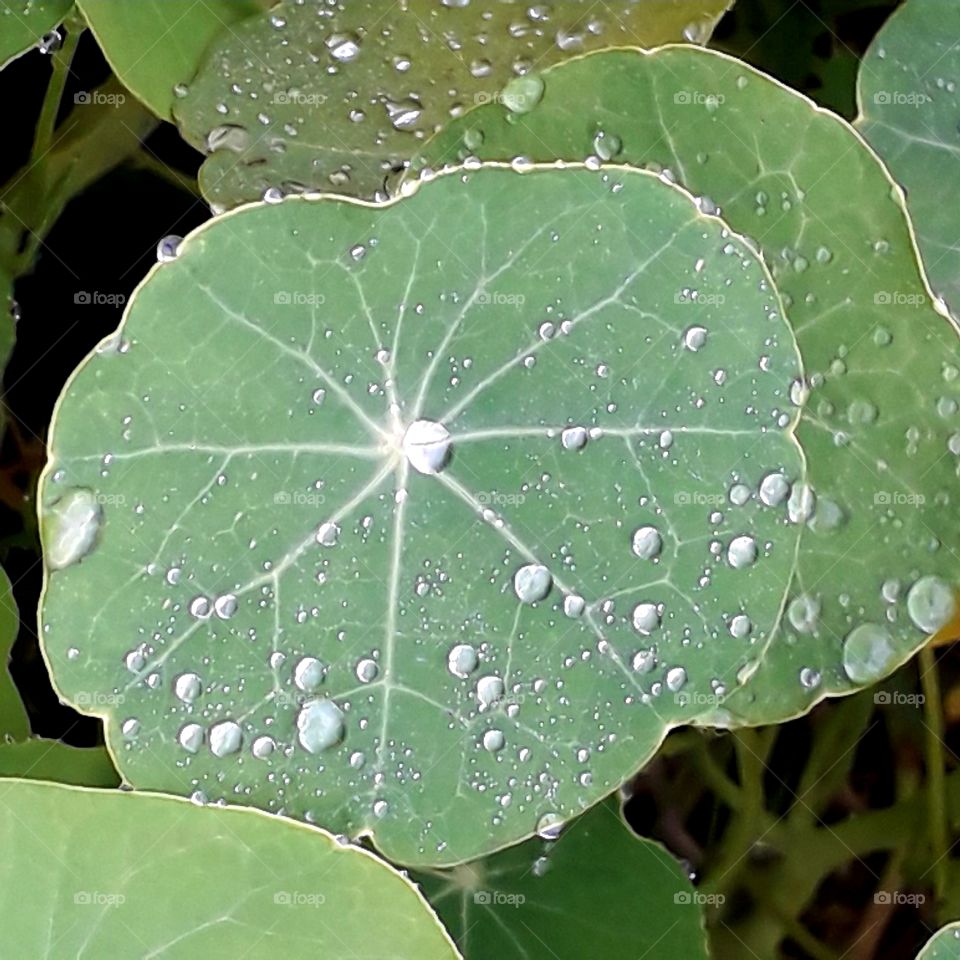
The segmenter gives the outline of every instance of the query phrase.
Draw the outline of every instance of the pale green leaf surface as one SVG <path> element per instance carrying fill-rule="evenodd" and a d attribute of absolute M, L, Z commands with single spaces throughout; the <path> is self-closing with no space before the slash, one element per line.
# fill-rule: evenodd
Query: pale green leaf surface
<path fill-rule="evenodd" d="M 55 28 L 64 18 L 73 4 L 73 0 L 0 0 L 0 68 L 24 53 L 36 47 L 41 38 Z"/>
<path fill-rule="evenodd" d="M 924 642 L 931 627 L 950 619 L 960 567 L 960 527 L 951 520 L 960 461 L 960 353 L 956 328 L 935 309 L 920 269 L 902 202 L 881 165 L 848 124 L 740 62 L 708 51 L 671 46 L 651 53 L 624 51 L 598 53 L 544 72 L 544 98 L 534 111 L 517 116 L 498 104 L 479 108 L 439 135 L 418 162 L 439 165 L 472 154 L 488 159 L 582 159 L 591 154 L 667 170 L 691 191 L 718 205 L 731 228 L 756 240 L 773 272 L 800 346 L 810 392 L 797 433 L 807 459 L 817 509 L 803 534 L 787 608 L 752 681 L 730 694 L 712 721 L 723 724 L 776 722 L 801 713 L 826 695 L 846 693 L 889 674 Z M 920 631 L 910 614 L 910 592 L 919 581 L 912 601 L 927 627 Z M 716 502 L 725 501 L 726 487 L 720 477 L 711 490 Z M 740 453 L 732 450 L 728 466 L 735 467 Z"/>
<path fill-rule="evenodd" d="M 77 748 L 56 740 L 30 738 L 21 742 L 0 744 L 0 778 L 18 777 L 33 780 L 44 780 L 89 787 L 116 787 L 121 782 L 105 747 Z"/>
<path fill-rule="evenodd" d="M 958 960 L 960 956 L 960 921 L 945 926 L 935 933 L 918 954 L 916 960 Z"/>
<path fill-rule="evenodd" d="M 231 33 L 242 19 L 261 12 L 258 0 L 98 0 L 78 0 L 78 4 L 112 69 L 127 88 L 161 118 L 170 119 L 175 98 L 174 87 L 189 82 L 197 71 L 207 48 L 219 35 Z"/>
<path fill-rule="evenodd" d="M 185 241 L 178 259 L 158 266 L 131 300 L 122 331 L 81 366 L 58 403 L 41 494 L 47 580 L 42 607 L 43 644 L 58 688 L 72 703 L 103 704 L 109 745 L 126 780 L 139 787 L 230 798 L 314 820 L 347 835 L 369 832 L 391 860 L 455 864 L 532 835 L 542 817 L 569 818 L 611 791 L 650 756 L 668 729 L 707 710 L 717 689 L 730 687 L 778 617 L 799 536 L 783 505 L 710 508 L 716 485 L 803 474 L 788 392 L 800 372 L 796 348 L 761 263 L 719 220 L 700 214 L 687 194 L 643 172 L 537 171 L 525 176 L 499 169 L 442 179 L 387 207 L 324 198 L 258 205 L 214 221 Z M 452 459 L 438 475 L 411 466 L 428 455 L 410 426 L 426 418 L 452 435 Z M 552 573 L 552 590 L 538 602 L 522 570 L 539 563 Z M 646 554 L 633 552 L 634 534 L 647 526 Z"/>
<path fill-rule="evenodd" d="M 950 0 L 909 0 L 894 13 L 875 38 L 862 61 L 858 77 L 859 117 L 856 125 L 880 155 L 897 181 L 904 187 L 924 260 L 934 291 L 945 299 L 955 315 L 960 315 L 960 233 L 954 200 L 960 188 L 960 93 L 957 88 L 960 81 L 960 5 Z"/>
<path fill-rule="evenodd" d="M 588 49 L 624 44 L 650 46 L 687 37 L 704 42 L 732 0 L 625 0 L 599 5 L 590 0 L 568 0 L 563 4 L 533 5 L 517 0 L 468 4 L 418 0 L 384 6 L 382 0 L 355 0 L 332 8 L 319 0 L 289 1 L 223 35 L 174 113 L 187 140 L 210 155 L 200 171 L 201 190 L 211 203 L 224 207 L 261 198 L 269 187 L 287 192 L 310 188 L 368 198 L 382 192 L 387 173 L 402 168 L 427 136 L 469 106 L 494 99 L 517 72 L 566 59 Z M 520 79 L 513 80 L 511 96 L 522 105 L 532 105 L 537 94 Z"/>
<path fill-rule="evenodd" d="M 0 782 L 0 887 L 9 894 L 0 901 L 0 948 L 4 956 L 46 960 L 74 958 L 156 958 L 160 960 L 277 960 L 314 960 L 318 957 L 362 957 L 371 960 L 453 960 L 459 955 L 414 886 L 385 863 L 318 830 L 251 810 L 199 806 L 184 799 L 11 780 Z"/>
<path fill-rule="evenodd" d="M 596 806 L 567 827 L 557 840 L 533 839 L 484 860 L 468 863 L 449 871 L 414 875 L 467 960 L 548 957 L 554 960 L 581 960 L 590 956 L 612 960 L 706 960 L 708 952 L 699 897 L 679 863 L 656 842 L 637 837 L 623 821 L 616 797 Z"/>
<path fill-rule="evenodd" d="M 30 727 L 25 708 L 8 669 L 8 662 L 12 648 L 17 636 L 19 625 L 19 615 L 9 579 L 5 572 L 0 568 L 0 744 L 4 739 L 21 740 L 29 736 Z"/>

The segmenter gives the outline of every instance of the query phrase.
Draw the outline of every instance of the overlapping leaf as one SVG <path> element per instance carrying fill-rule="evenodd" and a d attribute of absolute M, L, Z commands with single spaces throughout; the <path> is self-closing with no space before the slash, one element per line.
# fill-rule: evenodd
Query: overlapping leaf
<path fill-rule="evenodd" d="M 39 738 L 29 738 L 21 742 L 0 744 L 0 778 L 16 777 L 33 780 L 47 780 L 59 783 L 90 787 L 115 787 L 119 785 L 119 778 L 105 747 L 76 748 L 59 741 Z M 0 792 L 5 788 L 0 782 Z"/>
<path fill-rule="evenodd" d="M 30 727 L 25 708 L 8 669 L 10 653 L 17 636 L 19 624 L 19 617 L 10 582 L 5 572 L 0 568 L 0 744 L 5 740 L 22 740 L 29 736 Z"/>
<path fill-rule="evenodd" d="M 415 888 L 393 869 L 360 849 L 342 846 L 328 834 L 250 810 L 202 808 L 185 800 L 115 791 L 88 790 L 16 780 L 0 782 L 0 840 L 5 854 L 0 862 L 0 883 L 8 894 L 0 902 L 0 947 L 5 955 L 45 960 L 79 956 L 227 960 L 242 956 L 251 960 L 314 960 L 317 956 L 395 957 L 399 960 L 454 960 L 459 955 Z"/>
<path fill-rule="evenodd" d="M 960 923 L 952 923 L 943 927 L 930 939 L 917 956 L 917 960 L 957 960 L 960 956 Z"/>
<path fill-rule="evenodd" d="M 160 2 L 117 2 L 113 0 L 78 0 L 78 5 L 115 73 L 126 87 L 161 118 L 170 119 L 177 90 L 194 76 L 208 47 L 220 35 L 236 29 L 235 25 L 260 11 L 258 0 L 164 0 Z"/>
<path fill-rule="evenodd" d="M 756 657 L 753 681 L 724 700 L 716 723 L 772 723 L 800 713 L 820 698 L 877 681 L 911 655 L 955 610 L 960 531 L 944 517 L 956 500 L 960 441 L 960 351 L 956 327 L 935 308 L 919 267 L 900 196 L 871 152 L 847 124 L 743 64 L 707 51 L 668 47 L 657 52 L 625 51 L 599 53 L 543 72 L 544 94 L 536 110 L 520 115 L 499 104 L 478 108 L 429 143 L 420 162 L 437 166 L 472 155 L 490 159 L 608 159 L 655 167 L 720 209 L 734 229 L 757 240 L 783 294 L 808 375 L 797 395 L 807 395 L 797 434 L 806 455 L 812 493 L 793 487 L 796 511 L 812 514 L 803 534 L 793 583 L 779 628 Z M 740 450 L 731 450 L 728 467 L 740 462 Z M 719 480 L 713 494 L 723 500 L 725 488 Z M 755 485 L 749 496 L 764 499 Z"/>
<path fill-rule="evenodd" d="M 73 0 L 0 0 L 0 68 L 7 65 L 11 60 L 36 47 L 46 35 L 52 31 L 66 16 L 73 4 Z"/>
<path fill-rule="evenodd" d="M 614 797 L 594 807 L 556 839 L 534 839 L 496 855 L 446 871 L 415 876 L 467 960 L 498 960 L 503 957 L 550 957 L 556 960 L 581 960 L 585 957 L 603 957 L 609 960 L 706 960 L 707 954 L 701 904 L 714 898 L 698 895 L 678 862 L 657 843 L 637 837 L 624 822 Z"/>
<path fill-rule="evenodd" d="M 369 832 L 389 857 L 407 863 L 456 864 L 529 836 L 543 823 L 573 816 L 617 786 L 651 755 L 668 728 L 709 711 L 763 647 L 781 612 L 800 529 L 789 521 L 783 488 L 804 476 L 789 388 L 801 375 L 796 348 L 769 280 L 754 253 L 681 191 L 644 172 L 539 171 L 523 176 L 501 169 L 443 179 L 390 206 L 299 199 L 237 211 L 189 237 L 176 261 L 159 266 L 134 297 L 121 332 L 78 370 L 58 405 L 41 495 L 47 579 L 42 611 L 43 641 L 56 683 L 66 699 L 105 716 L 108 740 L 122 773 L 135 786 L 235 799 L 310 819 L 347 834 Z M 766 479 L 770 502 L 726 503 L 726 490 Z"/>
<path fill-rule="evenodd" d="M 918 234 L 918 241 L 934 290 L 946 299 L 955 316 L 960 316 L 960 232 L 950 199 L 960 188 L 960 148 L 958 144 L 958 118 L 960 114 L 960 53 L 956 41 L 960 33 L 960 6 L 950 0 L 907 0 L 877 35 L 862 62 L 858 79 L 860 114 L 857 125 L 906 191 L 908 206 Z"/>
<path fill-rule="evenodd" d="M 385 8 L 381 0 L 357 0 L 332 6 L 320 0 L 284 1 L 259 18 L 249 19 L 221 37 L 175 112 L 183 133 L 194 145 L 210 154 L 200 173 L 201 189 L 210 202 L 225 207 L 261 198 L 269 188 L 286 192 L 311 188 L 366 198 L 382 192 L 386 175 L 404 166 L 426 136 L 471 106 L 498 96 L 501 88 L 513 77 L 507 96 L 522 109 L 533 107 L 539 92 L 521 74 L 592 49 L 618 44 L 649 46 L 681 38 L 704 42 L 732 0 L 624 0 L 599 6 L 590 0 L 570 0 L 562 4 L 530 4 L 509 0 L 494 3 L 412 0 Z M 111 6 L 111 0 L 96 0 L 102 7 Z"/>

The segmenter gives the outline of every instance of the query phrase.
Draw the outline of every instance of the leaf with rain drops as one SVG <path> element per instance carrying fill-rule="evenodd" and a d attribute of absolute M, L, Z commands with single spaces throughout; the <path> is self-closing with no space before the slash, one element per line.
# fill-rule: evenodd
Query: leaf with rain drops
<path fill-rule="evenodd" d="M 925 945 L 918 954 L 916 960 L 960 960 L 960 922 L 955 922 L 946 925 L 936 932 Z"/>
<path fill-rule="evenodd" d="M 334 4 L 313 0 L 284 0 L 267 13 L 236 26 L 216 44 L 174 112 L 185 138 L 209 155 L 200 172 L 200 186 L 207 200 L 221 209 L 261 197 L 269 190 L 285 193 L 313 189 L 369 198 L 382 194 L 387 175 L 405 166 L 425 137 L 474 104 L 502 98 L 521 110 L 533 109 L 540 94 L 536 78 L 524 75 L 530 70 L 601 47 L 628 45 L 651 46 L 684 38 L 703 43 L 732 0 L 625 0 L 599 5 L 590 0 L 535 5 L 513 0 L 468 3 L 463 0 L 411 0 L 385 8 L 382 0 L 358 0 Z"/>
<path fill-rule="evenodd" d="M 700 899 L 679 863 L 657 843 L 636 836 L 623 820 L 615 796 L 591 809 L 558 836 L 555 831 L 482 860 L 414 876 L 467 960 L 497 960 L 504 957 L 549 957 L 555 960 L 583 960 L 586 956 L 615 960 L 706 960 L 708 955 Z"/>
<path fill-rule="evenodd" d="M 718 724 L 771 723 L 799 715 L 825 696 L 850 692 L 887 676 L 951 619 L 955 612 L 960 528 L 947 520 L 956 503 L 960 442 L 960 346 L 956 328 L 933 299 L 921 271 L 901 198 L 882 166 L 847 123 L 742 63 L 709 51 L 669 48 L 648 54 L 636 50 L 599 53 L 543 72 L 544 94 L 536 110 L 517 116 L 499 104 L 477 109 L 440 134 L 418 162 L 436 166 L 470 155 L 484 158 L 585 159 L 594 167 L 610 160 L 646 166 L 685 186 L 741 234 L 756 238 L 785 301 L 807 374 L 793 385 L 792 397 L 804 407 L 797 434 L 806 456 L 808 475 L 731 485 L 716 471 L 702 509 L 731 510 L 739 504 L 787 504 L 791 516 L 805 523 L 793 582 L 778 629 L 757 640 L 742 679 L 752 682 L 733 690 L 710 721 Z M 741 597 L 749 599 L 762 583 L 764 565 L 757 565 Z M 728 471 L 746 463 L 740 449 L 732 449 L 723 465 Z M 689 298 L 691 311 L 704 292 L 695 284 Z"/>
<path fill-rule="evenodd" d="M 956 45 L 960 30 L 960 5 L 950 0 L 906 0 L 877 35 L 862 61 L 858 78 L 860 114 L 856 124 L 906 191 L 908 207 L 916 229 L 919 245 L 934 290 L 946 300 L 955 316 L 960 316 L 960 235 L 953 205 L 947 200 L 960 190 L 960 154 L 958 128 L 960 121 L 960 48 Z"/>
<path fill-rule="evenodd" d="M 0 0 L 0 68 L 35 47 L 49 53 L 59 45 L 61 39 L 55 29 L 66 16 L 73 4 L 73 0 Z"/>
<path fill-rule="evenodd" d="M 30 726 L 26 711 L 8 668 L 10 654 L 18 633 L 19 617 L 10 582 L 5 572 L 0 567 L 0 745 L 6 740 L 22 740 L 29 736 Z"/>
<path fill-rule="evenodd" d="M 453 864 L 486 854 L 578 813 L 610 792 L 650 757 L 669 728 L 703 712 L 736 678 L 778 619 L 800 534 L 781 499 L 704 507 L 717 488 L 803 474 L 789 386 L 802 375 L 796 346 L 757 254 L 680 190 L 643 171 L 538 170 L 523 176 L 503 168 L 445 177 L 390 205 L 296 198 L 245 208 L 202 227 L 150 275 L 131 300 L 122 329 L 79 368 L 58 403 L 41 493 L 46 575 L 41 636 L 58 690 L 72 703 L 91 691 L 121 773 L 133 786 L 238 801 L 314 821 L 347 835 L 371 834 L 385 855 L 400 863 Z"/>
<path fill-rule="evenodd" d="M 88 787 L 117 787 L 121 781 L 107 750 L 103 746 L 84 748 L 73 747 L 60 741 L 40 738 L 30 738 L 20 742 L 0 744 L 0 778 L 18 777 L 33 780 L 46 780 Z M 0 791 L 6 788 L 0 780 Z"/>
<path fill-rule="evenodd" d="M 206 808 L 183 799 L 10 780 L 0 782 L 0 839 L 5 856 L 0 861 L 0 888 L 17 893 L 0 899 L 0 949 L 5 956 L 47 960 L 75 957 L 243 960 L 314 960 L 318 957 L 390 957 L 399 960 L 456 960 L 458 953 L 413 884 L 384 862 L 321 831 L 250 809 Z"/>
<path fill-rule="evenodd" d="M 161 118 L 170 119 L 177 94 L 196 73 L 207 49 L 215 39 L 234 30 L 241 20 L 261 12 L 261 4 L 254 0 L 165 0 L 161 2 L 117 2 L 113 0 L 78 0 L 78 4 L 112 69 L 127 88 Z"/>

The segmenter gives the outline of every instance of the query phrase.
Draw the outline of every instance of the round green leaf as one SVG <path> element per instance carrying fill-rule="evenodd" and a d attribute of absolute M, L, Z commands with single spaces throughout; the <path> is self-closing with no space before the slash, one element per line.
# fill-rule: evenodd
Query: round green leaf
<path fill-rule="evenodd" d="M 877 159 L 848 124 L 758 72 L 721 54 L 689 48 L 666 48 L 657 52 L 615 51 L 595 54 L 543 72 L 544 94 L 536 110 L 518 117 L 497 104 L 477 109 L 438 136 L 418 162 L 438 166 L 474 154 L 486 159 L 609 159 L 662 169 L 721 213 L 736 231 L 756 239 L 783 295 L 807 374 L 797 393 L 804 406 L 797 434 L 806 456 L 814 511 L 802 534 L 793 581 L 780 624 L 757 652 L 752 682 L 732 692 L 711 720 L 720 724 L 776 722 L 802 713 L 818 700 L 875 682 L 905 661 L 955 611 L 960 528 L 949 520 L 960 463 L 960 353 L 956 328 L 936 307 L 919 266 L 901 195 Z M 806 500 L 796 485 L 792 493 L 798 516 Z M 712 495 L 726 492 L 719 478 Z M 750 497 L 767 496 L 754 485 Z"/>
<path fill-rule="evenodd" d="M 0 69 L 24 53 L 35 48 L 45 35 L 52 31 L 66 16 L 73 4 L 73 0 L 0 0 Z"/>
<path fill-rule="evenodd" d="M 643 172 L 536 171 L 526 175 L 495 169 L 441 180 L 387 207 L 324 198 L 258 205 L 214 221 L 186 240 L 176 261 L 159 265 L 132 299 L 122 330 L 78 370 L 58 403 L 41 494 L 47 581 L 42 607 L 43 641 L 58 688 L 74 704 L 81 692 L 106 720 L 108 741 L 124 777 L 137 786 L 239 799 L 354 835 L 370 832 L 391 860 L 455 864 L 532 835 L 543 819 L 569 818 L 611 791 L 651 755 L 669 727 L 701 714 L 738 676 L 778 620 L 800 528 L 788 522 L 786 503 L 730 505 L 716 492 L 772 476 L 803 480 L 789 387 L 801 375 L 796 348 L 767 275 L 754 253 L 679 189 Z"/>
<path fill-rule="evenodd" d="M 80 786 L 97 787 L 117 787 L 120 781 L 107 750 L 103 747 L 81 748 L 72 747 L 60 741 L 37 738 L 30 738 L 21 742 L 0 744 L 0 778 L 16 777 L 33 780 L 48 780 Z M 0 783 L 0 790 L 6 788 Z"/>
<path fill-rule="evenodd" d="M 26 711 L 8 668 L 9 657 L 18 632 L 19 624 L 19 615 L 9 579 L 4 571 L 0 567 L 0 744 L 5 740 L 22 740 L 29 736 L 30 726 Z"/>
<path fill-rule="evenodd" d="M 960 921 L 945 926 L 934 934 L 917 956 L 917 960 L 957 960 L 960 956 Z"/>
<path fill-rule="evenodd" d="M 520 74 L 592 49 L 618 44 L 654 45 L 684 37 L 703 43 L 732 0 L 626 0 L 599 6 L 591 0 L 568 0 L 564 4 L 536 5 L 510 0 L 487 5 L 419 0 L 385 6 L 382 0 L 359 0 L 333 8 L 321 0 L 284 0 L 267 13 L 239 25 L 216 44 L 175 112 L 185 138 L 210 155 L 200 171 L 200 186 L 208 201 L 223 208 L 261 198 L 268 189 L 286 192 L 317 189 L 366 198 L 381 194 L 388 174 L 404 167 L 426 136 L 474 104 L 501 98 L 519 111 L 532 109 L 538 97 L 537 85 Z M 102 6 L 115 6 L 111 0 L 97 0 Z"/>
<path fill-rule="evenodd" d="M 161 2 L 117 2 L 113 0 L 76 0 L 112 69 L 127 88 L 161 118 L 170 119 L 176 97 L 175 88 L 190 81 L 199 67 L 205 52 L 212 42 L 222 34 L 236 30 L 235 24 L 260 11 L 260 4 L 255 0 L 165 0 Z"/>
<path fill-rule="evenodd" d="M 613 798 L 598 805 L 568 827 L 557 840 L 534 839 L 493 856 L 446 871 L 414 876 L 467 960 L 499 960 L 504 957 L 549 957 L 555 960 L 583 960 L 586 956 L 612 960 L 708 960 L 701 903 L 717 902 L 716 895 L 698 895 L 678 862 L 657 843 L 637 837 L 622 820 L 618 802 Z"/>
<path fill-rule="evenodd" d="M 960 35 L 960 7 L 950 0 L 909 0 L 896 11 L 875 38 L 861 64 L 858 80 L 860 111 L 857 125 L 906 191 L 908 207 L 917 231 L 918 241 L 934 290 L 946 300 L 955 315 L 960 315 L 960 234 L 951 204 L 944 199 L 960 186 L 960 149 L 958 143 L 960 52 L 955 39 Z"/>
<path fill-rule="evenodd" d="M 0 909 L 0 942 L 6 955 L 28 957 L 163 957 L 167 960 L 233 960 L 239 956 L 251 960 L 312 960 L 319 956 L 394 957 L 400 960 L 454 960 L 458 953 L 414 887 L 391 867 L 359 848 L 344 846 L 327 833 L 252 810 L 205 808 L 181 799 L 11 780 L 0 782 L 0 839 L 5 853 L 0 863 L 0 884 L 18 895 L 4 897 Z"/>

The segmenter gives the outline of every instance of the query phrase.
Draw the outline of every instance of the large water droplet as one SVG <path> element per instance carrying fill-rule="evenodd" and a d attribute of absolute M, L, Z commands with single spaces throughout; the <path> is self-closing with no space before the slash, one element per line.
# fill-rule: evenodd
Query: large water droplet
<path fill-rule="evenodd" d="M 896 660 L 896 652 L 893 646 L 891 635 L 885 627 L 872 623 L 863 623 L 852 630 L 844 640 L 843 653 L 843 667 L 848 677 L 855 683 L 869 683 L 877 681 L 894 668 Z"/>
<path fill-rule="evenodd" d="M 242 730 L 239 724 L 231 719 L 214 724 L 209 731 L 209 744 L 211 752 L 218 757 L 222 757 L 238 752 L 242 743 Z"/>
<path fill-rule="evenodd" d="M 478 667 L 479 659 L 476 651 L 473 646 L 466 644 L 458 644 L 451 649 L 448 655 L 448 670 L 455 676 L 464 679 Z"/>
<path fill-rule="evenodd" d="M 448 463 L 452 452 L 452 446 L 449 431 L 440 423 L 429 420 L 417 420 L 408 427 L 402 441 L 403 452 L 412 467 L 422 474 L 431 475 L 440 473 Z"/>
<path fill-rule="evenodd" d="M 928 634 L 935 633 L 952 619 L 956 612 L 956 594 L 945 581 L 935 576 L 926 576 L 914 582 L 907 595 L 907 607 L 910 618 L 919 629 Z"/>
<path fill-rule="evenodd" d="M 302 658 L 297 664 L 294 670 L 294 682 L 299 689 L 305 692 L 313 692 L 319 687 L 325 678 L 326 668 L 321 661 L 313 657 L 308 656 Z"/>
<path fill-rule="evenodd" d="M 80 560 L 94 548 L 102 520 L 102 508 L 93 491 L 85 488 L 77 488 L 66 493 L 47 509 L 44 519 L 45 546 L 44 555 L 48 566 L 55 570 L 64 568 Z"/>
<path fill-rule="evenodd" d="M 663 544 L 662 537 L 655 526 L 642 526 L 635 531 L 632 538 L 632 551 L 638 558 L 650 560 L 658 557 L 662 549 Z"/>
<path fill-rule="evenodd" d="M 553 579 L 548 569 L 540 564 L 529 564 L 520 568 L 514 575 L 514 591 L 521 602 L 531 604 L 544 599 L 549 593 L 552 587 Z"/>
<path fill-rule="evenodd" d="M 345 733 L 345 726 L 343 713 L 333 701 L 326 699 L 310 700 L 302 706 L 297 717 L 298 738 L 301 744 L 308 752 L 316 754 L 341 742 Z"/>

